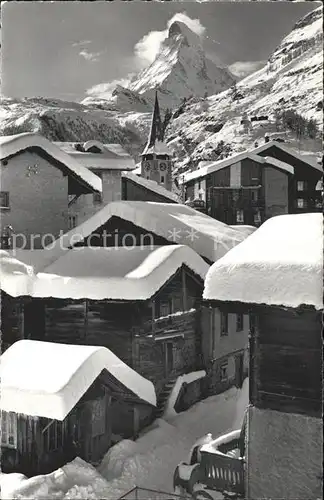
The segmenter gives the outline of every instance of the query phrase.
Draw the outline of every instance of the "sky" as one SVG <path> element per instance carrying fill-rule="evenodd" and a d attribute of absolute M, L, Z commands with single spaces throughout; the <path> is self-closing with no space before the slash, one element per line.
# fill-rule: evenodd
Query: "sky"
<path fill-rule="evenodd" d="M 7 97 L 51 97 L 72 101 L 78 101 L 91 94 L 99 83 L 126 83 L 129 76 L 141 70 L 151 62 L 174 16 L 178 16 L 202 37 L 206 55 L 217 62 L 221 60 L 225 66 L 236 64 L 235 68 L 244 70 L 266 59 L 299 19 L 318 6 L 311 2 L 220 2 L 163 2 L 122 2 L 118 0 L 112 2 L 7 2 L 2 5 L 2 42 L 1 93 Z"/>

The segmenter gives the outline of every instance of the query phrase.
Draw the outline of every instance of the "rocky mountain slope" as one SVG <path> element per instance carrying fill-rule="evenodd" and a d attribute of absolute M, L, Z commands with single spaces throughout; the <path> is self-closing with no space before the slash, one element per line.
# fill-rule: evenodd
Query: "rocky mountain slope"
<path fill-rule="evenodd" d="M 151 116 L 153 89 L 158 86 L 162 108 L 172 105 L 173 114 L 166 133 L 166 139 L 176 158 L 175 175 L 189 169 L 196 168 L 200 160 L 217 159 L 253 146 L 256 141 L 261 141 L 264 134 L 285 136 L 285 140 L 305 151 L 316 152 L 322 149 L 321 138 L 304 137 L 298 140 L 293 132 L 278 125 L 275 113 L 289 110 L 293 110 L 307 118 L 315 118 L 320 129 L 322 125 L 322 72 L 323 68 L 322 29 L 322 6 L 301 19 L 275 50 L 264 67 L 235 84 L 229 72 L 210 63 L 203 53 L 198 37 L 180 22 L 172 23 L 168 36 L 154 62 L 133 79 L 128 88 L 118 87 L 109 100 L 94 96 L 79 103 L 42 98 L 16 99 L 2 99 L 0 110 L 0 133 L 10 134 L 28 131 L 39 131 L 50 139 L 60 141 L 83 141 L 95 138 L 104 142 L 119 142 L 137 158 L 146 141 Z M 199 80 L 199 74 L 205 74 L 203 81 Z M 267 119 L 255 120 L 258 116 Z"/>
<path fill-rule="evenodd" d="M 322 150 L 320 132 L 317 138 L 303 137 L 298 139 L 294 132 L 282 127 L 276 118 L 278 113 L 291 110 L 307 118 L 316 120 L 319 131 L 322 130 L 323 57 L 322 6 L 306 16 L 297 23 L 292 31 L 274 51 L 264 67 L 237 83 L 235 87 L 204 100 L 193 99 L 187 102 L 173 119 L 168 129 L 167 137 L 170 147 L 175 151 L 178 158 L 177 167 L 179 172 L 195 168 L 200 160 L 217 159 L 253 146 L 257 142 L 261 143 L 265 134 L 276 137 L 280 136 L 288 143 L 302 151 L 315 152 Z M 255 120 L 262 117 L 267 119 Z"/>

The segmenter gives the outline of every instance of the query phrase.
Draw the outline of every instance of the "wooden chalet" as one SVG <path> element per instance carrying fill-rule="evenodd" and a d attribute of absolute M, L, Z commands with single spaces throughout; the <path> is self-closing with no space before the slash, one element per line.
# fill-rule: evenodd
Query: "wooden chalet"
<path fill-rule="evenodd" d="M 20 340 L 11 346 L 1 357 L 1 457 L 2 473 L 18 472 L 30 476 L 50 473 L 78 456 L 94 465 L 101 460 L 112 444 L 123 438 L 136 436 L 139 430 L 151 422 L 156 399 L 153 384 L 131 369 L 106 348 L 88 346 L 70 345 L 30 340 Z"/>
<path fill-rule="evenodd" d="M 322 427 L 322 344 L 321 336 L 323 307 L 323 226 L 322 215 L 315 213 L 274 217 L 268 221 L 245 241 L 212 266 L 207 274 L 204 295 L 205 299 L 240 308 L 250 314 L 249 371 L 249 405 L 247 409 L 245 428 L 245 447 L 240 444 L 244 456 L 245 498 L 282 498 L 289 499 L 322 498 L 322 470 L 323 450 Z"/>
<path fill-rule="evenodd" d="M 105 346 L 128 365 L 154 383 L 158 394 L 162 392 L 166 384 L 178 376 L 201 368 L 203 361 L 201 355 L 200 307 L 204 278 L 209 266 L 190 248 L 179 245 L 169 245 L 164 247 L 122 248 L 78 248 L 65 252 L 63 256 L 41 271 L 29 291 L 20 289 L 20 297 L 12 297 L 14 292 L 3 294 L 4 319 L 3 326 L 3 343 L 6 348 L 20 337 L 46 341 Z M 6 292 L 6 282 L 2 288 Z"/>
<path fill-rule="evenodd" d="M 322 211 L 322 201 L 316 186 L 323 174 L 321 166 L 311 161 L 291 148 L 275 141 L 271 141 L 253 149 L 216 162 L 201 162 L 200 168 L 192 172 L 187 173 L 184 177 L 186 200 L 200 200 L 204 202 L 206 213 L 212 217 L 230 225 L 237 224 L 246 224 L 258 226 L 270 217 L 287 213 L 300 213 Z"/>

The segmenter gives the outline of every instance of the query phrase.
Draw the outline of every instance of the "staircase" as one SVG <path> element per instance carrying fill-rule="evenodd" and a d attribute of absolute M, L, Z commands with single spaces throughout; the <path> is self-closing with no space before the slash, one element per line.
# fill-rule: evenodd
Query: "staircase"
<path fill-rule="evenodd" d="M 157 402 L 157 407 L 155 413 L 155 417 L 157 418 L 161 418 L 165 410 L 166 404 L 175 384 L 177 377 L 171 377 L 173 378 L 169 378 L 158 397 Z"/>

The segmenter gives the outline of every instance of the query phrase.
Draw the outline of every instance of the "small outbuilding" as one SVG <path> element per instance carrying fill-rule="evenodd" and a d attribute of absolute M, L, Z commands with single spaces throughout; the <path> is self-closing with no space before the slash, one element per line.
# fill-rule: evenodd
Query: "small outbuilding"
<path fill-rule="evenodd" d="M 19 472 L 29 476 L 49 473 L 78 456 L 87 461 L 94 464 L 100 460 L 114 442 L 119 439 L 136 436 L 140 428 L 150 423 L 156 402 L 154 385 L 125 364 L 107 348 L 95 346 L 63 344 L 30 340 L 20 340 L 12 345 L 1 357 L 0 373 L 1 379 L 1 447 L 3 472 Z"/>

